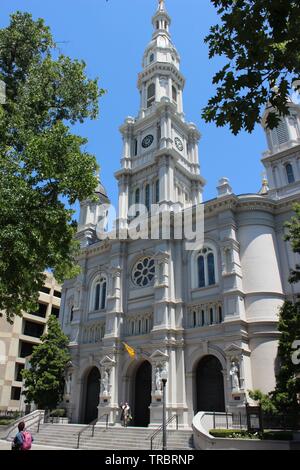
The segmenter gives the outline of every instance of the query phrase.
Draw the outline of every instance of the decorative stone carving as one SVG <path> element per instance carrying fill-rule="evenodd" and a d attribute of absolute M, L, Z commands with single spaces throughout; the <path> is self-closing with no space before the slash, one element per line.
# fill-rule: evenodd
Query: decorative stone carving
<path fill-rule="evenodd" d="M 112 370 L 115 365 L 116 364 L 114 360 L 107 356 L 105 356 L 100 363 L 101 379 L 100 386 L 101 384 L 100 391 L 100 402 L 104 403 L 111 398 L 112 378 Z"/>
<path fill-rule="evenodd" d="M 105 369 L 104 370 L 102 375 L 101 384 L 101 395 L 108 395 L 110 391 L 110 377 L 109 370 Z"/>
<path fill-rule="evenodd" d="M 239 369 L 239 367 L 236 361 L 232 359 L 231 366 L 229 373 L 231 378 L 231 388 L 233 392 L 241 391 L 240 390 Z"/>
<path fill-rule="evenodd" d="M 161 401 L 162 391 L 163 391 L 162 374 L 163 370 L 167 371 L 168 367 L 168 361 L 169 357 L 165 354 L 158 350 L 149 357 L 152 363 L 153 377 L 153 382 L 152 395 L 155 401 Z"/>
<path fill-rule="evenodd" d="M 157 391 L 161 392 L 162 390 L 162 383 L 161 374 L 161 370 L 159 366 L 156 367 L 155 378 L 155 391 Z"/>

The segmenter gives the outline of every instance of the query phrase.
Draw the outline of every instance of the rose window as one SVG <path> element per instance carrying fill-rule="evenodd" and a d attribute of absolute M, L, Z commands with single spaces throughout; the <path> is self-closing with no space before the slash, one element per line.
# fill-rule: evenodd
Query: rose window
<path fill-rule="evenodd" d="M 133 270 L 133 274 L 132 276 L 134 284 L 141 287 L 145 287 L 147 286 L 152 282 L 154 278 L 155 270 L 154 260 L 148 257 L 145 258 L 137 262 Z"/>

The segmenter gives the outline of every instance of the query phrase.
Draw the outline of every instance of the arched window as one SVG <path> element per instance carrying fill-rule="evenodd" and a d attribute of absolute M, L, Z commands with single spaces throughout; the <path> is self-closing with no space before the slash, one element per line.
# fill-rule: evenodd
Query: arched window
<path fill-rule="evenodd" d="M 219 319 L 219 323 L 222 323 L 223 321 L 223 315 L 222 308 L 220 305 L 218 309 Z"/>
<path fill-rule="evenodd" d="M 101 287 L 100 283 L 98 283 L 96 284 L 95 293 L 94 309 L 95 311 L 99 310 L 100 302 L 100 295 Z"/>
<path fill-rule="evenodd" d="M 289 163 L 288 163 L 285 168 L 286 168 L 287 179 L 289 184 L 291 184 L 295 182 L 295 179 L 292 165 Z"/>
<path fill-rule="evenodd" d="M 214 285 L 215 283 L 215 272 L 214 257 L 213 253 L 209 253 L 207 257 L 208 278 L 208 284 L 210 285 Z"/>
<path fill-rule="evenodd" d="M 135 204 L 139 204 L 140 202 L 140 190 L 138 187 L 135 192 Z"/>
<path fill-rule="evenodd" d="M 105 280 L 102 285 L 101 294 L 101 306 L 100 304 L 101 309 L 105 309 L 106 303 L 106 295 L 107 285 L 106 280 Z"/>
<path fill-rule="evenodd" d="M 199 256 L 198 259 L 198 287 L 205 287 L 205 265 L 204 256 Z"/>
<path fill-rule="evenodd" d="M 155 100 L 155 84 L 153 83 L 149 85 L 147 91 L 147 108 L 150 108 Z"/>
<path fill-rule="evenodd" d="M 177 90 L 174 85 L 173 87 L 172 85 L 172 96 L 173 102 L 177 103 Z"/>
<path fill-rule="evenodd" d="M 213 324 L 214 322 L 214 315 L 213 308 L 210 308 L 210 324 Z"/>
<path fill-rule="evenodd" d="M 201 288 L 209 286 L 216 284 L 216 271 L 215 256 L 213 250 L 210 248 L 206 247 L 200 250 L 199 254 L 197 258 L 197 288 Z"/>
<path fill-rule="evenodd" d="M 72 304 L 70 311 L 70 322 L 72 322 L 74 317 L 74 307 Z"/>
<path fill-rule="evenodd" d="M 134 139 L 133 146 L 134 156 L 137 156 L 138 148 L 138 143 L 137 139 Z"/>
<path fill-rule="evenodd" d="M 149 61 L 151 64 L 154 60 L 154 54 L 152 54 L 154 53 L 150 54 Z"/>
<path fill-rule="evenodd" d="M 145 205 L 148 211 L 149 211 L 150 207 L 150 186 L 148 183 L 145 187 Z"/>
<path fill-rule="evenodd" d="M 93 291 L 93 302 L 92 307 L 93 311 L 95 311 L 102 310 L 106 308 L 106 300 L 107 284 L 106 277 L 102 276 L 98 278 L 94 284 Z"/>

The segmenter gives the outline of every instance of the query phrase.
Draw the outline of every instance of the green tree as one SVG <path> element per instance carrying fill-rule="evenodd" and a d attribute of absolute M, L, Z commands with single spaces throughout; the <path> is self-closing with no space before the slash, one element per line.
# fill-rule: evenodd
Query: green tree
<path fill-rule="evenodd" d="M 278 125 L 279 116 L 288 114 L 287 98 L 291 91 L 293 83 L 300 79 L 300 54 L 299 50 L 300 36 L 300 4 L 298 0 L 211 0 L 220 16 L 220 23 L 212 27 L 209 34 L 205 40 L 209 46 L 209 57 L 220 56 L 224 57 L 226 63 L 213 78 L 213 84 L 217 85 L 216 94 L 209 101 L 203 112 L 203 118 L 208 122 L 214 121 L 219 126 L 229 125 L 232 132 L 236 135 L 242 128 L 251 133 L 256 123 L 260 122 L 262 106 L 269 102 L 275 111 L 270 113 L 268 119 L 268 127 L 273 128 Z M 296 90 L 300 89 L 299 80 L 296 84 Z"/>
<path fill-rule="evenodd" d="M 279 327 L 280 335 L 278 352 L 279 364 L 279 369 L 276 378 L 276 389 L 270 394 L 272 402 L 278 411 L 291 414 L 297 421 L 300 411 L 299 397 L 300 387 L 300 377 L 296 378 L 300 371 L 300 366 L 295 354 L 295 341 L 300 341 L 300 301 L 293 303 L 286 300 L 280 312 Z"/>
<path fill-rule="evenodd" d="M 55 317 L 51 315 L 47 323 L 48 329 L 47 333 L 41 337 L 42 344 L 34 347 L 32 355 L 30 359 L 30 369 L 26 369 L 22 373 L 24 381 L 24 393 L 27 404 L 33 402 L 37 405 L 39 409 L 54 409 L 62 400 L 64 391 L 65 379 L 64 377 L 66 364 L 70 359 L 68 348 L 69 339 L 62 331 L 59 322 Z"/>
<path fill-rule="evenodd" d="M 44 282 L 44 270 L 53 269 L 57 280 L 75 274 L 75 257 L 78 246 L 74 241 L 76 226 L 71 209 L 76 200 L 91 197 L 97 184 L 97 165 L 95 157 L 85 151 L 86 139 L 72 133 L 71 126 L 97 117 L 99 98 L 104 92 L 98 85 L 98 81 L 87 79 L 85 63 L 59 54 L 50 31 L 42 19 L 34 20 L 30 14 L 18 12 L 12 15 L 9 27 L 0 30 L 0 79 L 6 83 L 6 103 L 0 106 L 0 299 L 0 312 L 5 310 L 8 321 L 12 321 L 15 315 L 22 315 L 22 311 L 29 311 L 36 308 L 39 289 Z"/>

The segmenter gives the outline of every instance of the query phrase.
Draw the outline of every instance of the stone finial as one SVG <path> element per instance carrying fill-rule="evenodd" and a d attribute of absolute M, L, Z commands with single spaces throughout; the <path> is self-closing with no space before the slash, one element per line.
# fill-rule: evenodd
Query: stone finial
<path fill-rule="evenodd" d="M 218 197 L 221 197 L 233 194 L 233 192 L 229 182 L 229 179 L 226 177 L 224 177 L 219 180 L 219 183 L 217 187 L 218 195 Z"/>

